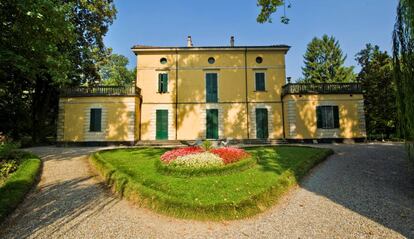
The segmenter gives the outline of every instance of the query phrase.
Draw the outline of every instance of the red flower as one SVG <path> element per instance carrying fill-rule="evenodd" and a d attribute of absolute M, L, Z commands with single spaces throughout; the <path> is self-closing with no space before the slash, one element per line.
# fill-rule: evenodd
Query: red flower
<path fill-rule="evenodd" d="M 184 155 L 199 153 L 204 152 L 204 151 L 201 147 L 197 146 L 189 146 L 191 147 L 180 148 L 174 149 L 166 152 L 160 157 L 163 162 L 168 163 L 180 156 L 186 156 Z"/>
<path fill-rule="evenodd" d="M 238 148 L 230 147 L 221 147 L 223 148 L 218 148 L 210 150 L 210 152 L 217 155 L 222 158 L 223 162 L 226 164 L 233 163 L 250 156 L 249 154 L 242 149 Z"/>

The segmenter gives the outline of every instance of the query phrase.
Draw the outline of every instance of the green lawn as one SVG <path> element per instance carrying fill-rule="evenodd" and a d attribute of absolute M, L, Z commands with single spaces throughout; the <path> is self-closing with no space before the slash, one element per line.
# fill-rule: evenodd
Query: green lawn
<path fill-rule="evenodd" d="M 301 178 L 310 169 L 333 152 L 329 150 L 303 147 L 279 146 L 281 147 L 263 147 L 246 149 L 258 160 L 256 165 L 242 171 L 218 176 L 181 177 L 165 174 L 156 169 L 156 160 L 167 150 L 155 148 L 133 149 L 124 149 L 105 151 L 92 155 L 91 161 L 96 168 L 117 193 L 137 203 L 166 214 L 183 218 L 207 219 L 212 220 L 235 219 L 252 215 L 264 210 L 273 204 L 278 198 Z"/>

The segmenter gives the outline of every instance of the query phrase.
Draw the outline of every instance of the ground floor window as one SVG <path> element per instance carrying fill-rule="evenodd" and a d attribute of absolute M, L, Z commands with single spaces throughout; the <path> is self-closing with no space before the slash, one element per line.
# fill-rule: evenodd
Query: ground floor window
<path fill-rule="evenodd" d="M 217 139 L 219 138 L 218 131 L 219 122 L 218 119 L 218 109 L 208 109 L 206 113 L 206 138 L 209 139 Z"/>
<path fill-rule="evenodd" d="M 102 109 L 98 108 L 93 108 L 91 109 L 90 110 L 90 120 L 89 131 L 92 132 L 101 132 L 102 118 Z"/>
<path fill-rule="evenodd" d="M 265 108 L 256 108 L 256 138 L 261 139 L 267 139 L 268 137 L 268 110 Z"/>
<path fill-rule="evenodd" d="M 316 108 L 317 118 L 317 128 L 324 129 L 334 129 L 339 128 L 339 113 L 338 106 L 319 106 Z"/>
<path fill-rule="evenodd" d="M 168 110 L 156 110 L 156 139 L 159 140 L 167 140 L 168 138 Z"/>

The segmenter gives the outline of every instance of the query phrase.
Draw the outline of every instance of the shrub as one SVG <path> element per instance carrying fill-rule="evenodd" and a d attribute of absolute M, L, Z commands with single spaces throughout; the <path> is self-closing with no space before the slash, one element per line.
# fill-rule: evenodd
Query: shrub
<path fill-rule="evenodd" d="M 238 148 L 230 147 L 221 147 L 223 148 L 218 148 L 210 150 L 211 153 L 218 155 L 222 159 L 225 164 L 233 163 L 250 156 L 249 154 L 242 149 Z"/>
<path fill-rule="evenodd" d="M 4 142 L 2 143 L 0 143 L 0 160 L 4 159 L 8 160 L 9 159 L 17 159 L 21 157 L 22 155 L 22 153 L 16 149 L 20 148 L 19 147 L 19 145 L 14 143 Z"/>
<path fill-rule="evenodd" d="M 212 149 L 213 147 L 211 142 L 206 140 L 204 142 L 203 140 L 202 147 L 205 151 L 208 151 Z"/>
<path fill-rule="evenodd" d="M 224 163 L 222 159 L 218 156 L 214 154 L 207 152 L 202 152 L 204 153 L 190 154 L 183 156 L 178 157 L 170 163 L 172 166 L 185 167 L 200 168 L 215 167 L 224 165 Z"/>
<path fill-rule="evenodd" d="M 179 148 L 171 150 L 166 152 L 160 157 L 163 162 L 168 163 L 174 160 L 178 157 L 187 155 L 191 154 L 200 153 L 204 151 L 201 147 L 197 146 L 190 146 L 192 147 Z"/>

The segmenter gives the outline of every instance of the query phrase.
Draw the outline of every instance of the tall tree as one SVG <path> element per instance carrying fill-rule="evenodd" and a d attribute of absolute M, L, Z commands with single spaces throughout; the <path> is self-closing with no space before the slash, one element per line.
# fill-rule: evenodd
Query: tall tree
<path fill-rule="evenodd" d="M 397 102 L 399 122 L 399 127 L 398 127 L 401 137 L 405 139 L 410 158 L 414 161 L 414 0 L 400 0 L 397 10 L 397 17 L 393 35 L 393 54 L 394 76 L 397 92 Z"/>
<path fill-rule="evenodd" d="M 99 64 L 99 73 L 101 80 L 102 85 L 113 85 L 124 86 L 131 85 L 135 79 L 135 69 L 131 70 L 127 68 L 129 62 L 128 58 L 122 55 L 116 54 L 111 53 L 111 49 L 109 49 L 109 57 L 105 58 L 106 59 Z"/>
<path fill-rule="evenodd" d="M 393 80 L 392 67 L 392 59 L 387 52 L 382 52 L 379 47 L 375 45 L 367 44 L 365 49 L 361 50 L 356 56 L 356 60 L 361 67 L 361 70 L 356 79 L 362 84 L 364 91 L 364 101 L 366 122 L 368 135 L 383 135 L 387 138 L 396 133 L 396 124 L 397 118 L 395 114 L 396 108 L 396 98 L 395 85 Z"/>
<path fill-rule="evenodd" d="M 308 45 L 307 50 L 304 56 L 304 62 L 305 66 L 301 68 L 304 76 L 303 81 L 307 83 L 318 83 L 341 82 L 349 82 L 354 81 L 355 77 L 353 71 L 353 67 L 345 67 L 344 64 L 346 57 L 343 53 L 337 40 L 332 36 L 330 37 L 325 35 L 320 39 L 315 37 Z"/>
<path fill-rule="evenodd" d="M 99 77 L 93 65 L 105 51 L 102 39 L 114 17 L 116 12 L 111 0 L 99 0 L 94 2 L 83 0 L 78 1 L 72 0 L 63 1 L 53 0 L 16 0 L 14 1 L 0 1 L 0 112 L 0 131 L 18 139 L 24 135 L 30 134 L 36 143 L 55 133 L 58 99 L 58 88 L 63 85 L 72 84 L 78 84 L 83 81 Z"/>

